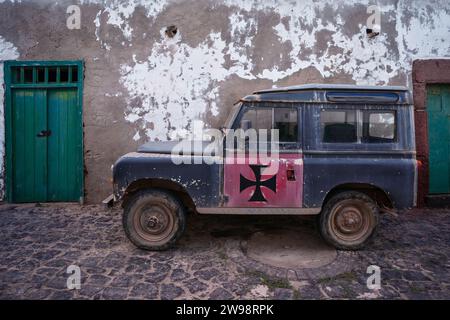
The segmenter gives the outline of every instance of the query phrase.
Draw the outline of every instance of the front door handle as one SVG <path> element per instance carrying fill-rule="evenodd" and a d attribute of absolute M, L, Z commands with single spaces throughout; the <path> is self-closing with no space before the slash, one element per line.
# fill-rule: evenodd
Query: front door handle
<path fill-rule="evenodd" d="M 290 181 L 295 181 L 296 179 L 295 175 L 295 171 L 294 168 L 288 168 L 286 173 L 287 177 L 287 180 Z"/>
<path fill-rule="evenodd" d="M 51 135 L 51 130 L 42 130 L 41 132 L 37 134 L 37 137 L 47 137 Z"/>
<path fill-rule="evenodd" d="M 287 181 L 296 181 L 295 167 L 293 163 L 294 162 L 292 162 L 288 160 L 286 164 L 286 173 Z"/>

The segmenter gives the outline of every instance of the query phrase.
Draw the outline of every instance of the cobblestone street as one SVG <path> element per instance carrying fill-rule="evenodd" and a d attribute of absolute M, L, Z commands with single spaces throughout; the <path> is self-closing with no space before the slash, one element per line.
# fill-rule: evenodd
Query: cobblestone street
<path fill-rule="evenodd" d="M 398 218 L 383 214 L 376 239 L 362 252 L 339 252 L 332 263 L 313 269 L 284 269 L 267 266 L 246 256 L 248 238 L 256 232 L 277 229 L 299 230 L 306 227 L 316 233 L 314 219 L 310 217 L 285 217 L 189 216 L 186 233 L 174 249 L 162 252 L 148 252 L 137 249 L 126 239 L 121 223 L 121 213 L 119 209 L 107 210 L 100 206 L 56 205 L 0 205 L 0 299 L 166 299 L 266 299 L 327 299 L 332 298 L 371 299 L 450 299 L 450 210 L 414 210 L 400 214 Z M 373 291 L 366 287 L 367 267 L 374 264 L 381 268 L 381 289 Z M 81 290 L 68 290 L 66 286 L 68 265 L 78 265 L 81 269 Z"/>

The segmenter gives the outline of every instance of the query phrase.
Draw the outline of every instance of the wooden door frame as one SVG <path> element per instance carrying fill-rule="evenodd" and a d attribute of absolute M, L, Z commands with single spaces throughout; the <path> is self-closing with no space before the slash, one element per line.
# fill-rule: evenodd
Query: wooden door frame
<path fill-rule="evenodd" d="M 80 202 L 84 202 L 84 159 L 83 106 L 83 96 L 84 64 L 84 60 L 44 61 L 25 61 L 9 60 L 4 62 L 5 104 L 4 102 L 5 144 L 5 199 L 8 203 L 13 201 L 13 180 L 12 175 L 13 171 L 12 150 L 12 97 L 11 90 L 17 88 L 31 89 L 36 88 L 50 89 L 55 88 L 77 88 L 77 102 L 79 126 L 79 130 L 81 145 L 80 164 L 77 170 L 81 177 L 80 194 Z M 68 66 L 78 66 L 77 83 L 36 83 L 16 84 L 12 83 L 12 76 L 11 69 L 14 67 L 65 67 Z"/>
<path fill-rule="evenodd" d="M 418 169 L 418 194 L 417 198 L 419 208 L 428 205 L 437 205 L 450 203 L 448 199 L 437 199 L 440 197 L 429 196 L 429 142 L 428 129 L 427 100 L 427 85 L 434 84 L 450 84 L 450 59 L 438 59 L 420 59 L 413 62 L 412 76 L 413 84 L 415 131 L 417 158 L 421 163 Z"/>

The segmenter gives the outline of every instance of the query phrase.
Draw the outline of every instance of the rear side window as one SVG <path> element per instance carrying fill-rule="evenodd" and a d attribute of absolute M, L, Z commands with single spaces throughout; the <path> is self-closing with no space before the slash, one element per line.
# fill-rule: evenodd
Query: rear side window
<path fill-rule="evenodd" d="M 394 111 L 365 111 L 363 114 L 363 137 L 362 142 L 371 143 L 380 143 L 393 142 L 396 138 L 396 115 Z"/>
<path fill-rule="evenodd" d="M 322 141 L 326 143 L 353 143 L 357 142 L 357 131 L 356 110 L 321 110 L 320 120 L 322 132 Z"/>

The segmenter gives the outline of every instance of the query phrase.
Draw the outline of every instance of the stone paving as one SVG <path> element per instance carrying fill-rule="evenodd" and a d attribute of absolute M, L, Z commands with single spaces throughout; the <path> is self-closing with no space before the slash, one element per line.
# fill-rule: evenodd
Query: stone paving
<path fill-rule="evenodd" d="M 383 214 L 378 233 L 374 241 L 364 250 L 356 252 L 338 252 L 334 261 L 322 267 L 288 269 L 273 267 L 249 258 L 247 254 L 247 243 L 254 233 L 285 229 L 300 231 L 307 229 L 318 237 L 313 217 L 277 217 L 201 216 L 193 215 L 188 217 L 188 226 L 185 234 L 175 248 L 162 252 L 147 252 L 134 248 L 126 238 L 122 229 L 120 209 L 105 209 L 100 206 L 79 206 L 74 204 L 16 205 L 0 205 L 0 299 L 229 299 L 450 299 L 450 209 L 416 210 L 401 213 L 397 218 Z M 369 290 L 366 285 L 368 266 L 373 264 L 381 267 L 381 290 Z M 68 290 L 66 286 L 68 265 L 78 265 L 81 270 L 81 290 Z"/>

